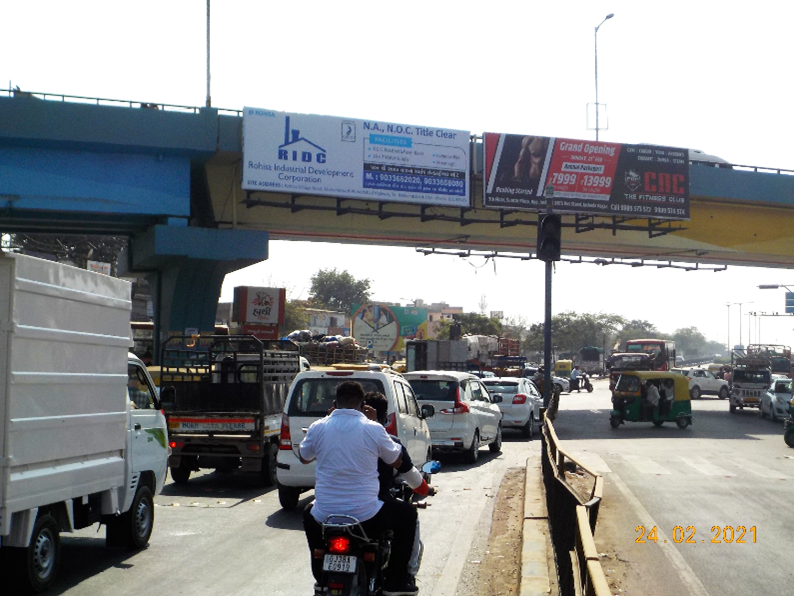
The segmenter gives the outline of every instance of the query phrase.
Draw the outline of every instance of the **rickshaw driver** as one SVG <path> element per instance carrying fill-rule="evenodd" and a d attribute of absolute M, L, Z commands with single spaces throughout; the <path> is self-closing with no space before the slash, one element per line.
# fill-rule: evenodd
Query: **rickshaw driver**
<path fill-rule="evenodd" d="M 674 399 L 674 386 L 675 384 L 673 379 L 668 378 L 664 382 L 664 401 L 660 404 L 659 411 L 660 416 L 665 415 L 669 412 L 672 406 Z"/>

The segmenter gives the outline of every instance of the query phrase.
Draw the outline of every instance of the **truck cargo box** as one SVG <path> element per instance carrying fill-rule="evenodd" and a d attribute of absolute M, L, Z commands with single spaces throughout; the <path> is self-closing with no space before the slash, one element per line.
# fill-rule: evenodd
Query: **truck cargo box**
<path fill-rule="evenodd" d="M 14 512 L 109 489 L 123 484 L 125 477 L 124 454 L 126 435 L 128 401 L 126 372 L 129 343 L 130 283 L 111 277 L 19 254 L 0 253 L 0 525 L 8 525 L 8 516 Z"/>

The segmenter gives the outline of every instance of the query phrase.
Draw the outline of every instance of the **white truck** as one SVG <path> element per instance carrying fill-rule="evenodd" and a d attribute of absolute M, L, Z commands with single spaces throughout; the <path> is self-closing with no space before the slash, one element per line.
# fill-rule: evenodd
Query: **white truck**
<path fill-rule="evenodd" d="M 98 523 L 106 525 L 107 546 L 144 547 L 148 542 L 154 523 L 153 496 L 161 490 L 166 477 L 168 452 L 166 424 L 153 383 L 141 361 L 128 353 L 130 342 L 130 284 L 123 280 L 32 257 L 0 252 L 0 556 L 9 573 L 1 579 L 3 593 L 41 592 L 55 579 L 59 558 L 61 532 L 70 532 Z"/>
<path fill-rule="evenodd" d="M 772 384 L 770 361 L 766 358 L 745 356 L 733 359 L 733 368 L 729 400 L 729 411 L 734 414 L 737 408 L 741 409 L 747 408 L 760 408 L 761 399 L 770 388 Z"/>

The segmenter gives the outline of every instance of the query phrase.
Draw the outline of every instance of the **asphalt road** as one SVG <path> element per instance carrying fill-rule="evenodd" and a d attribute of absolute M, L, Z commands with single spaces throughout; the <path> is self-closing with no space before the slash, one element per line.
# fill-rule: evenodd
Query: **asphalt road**
<path fill-rule="evenodd" d="M 52 593 L 72 596 L 138 596 L 155 591 L 163 594 L 201 596 L 244 595 L 293 596 L 313 594 L 313 583 L 299 511 L 287 512 L 280 509 L 276 490 L 259 488 L 253 477 L 237 474 L 225 475 L 209 472 L 193 476 L 187 485 L 176 486 L 169 480 L 162 494 L 156 497 L 156 518 L 154 532 L 148 548 L 139 552 L 104 548 L 104 528 L 98 534 L 95 527 L 62 537 L 62 565 Z M 476 595 L 476 562 L 481 560 L 490 529 L 494 497 L 507 469 L 525 466 L 529 453 L 540 453 L 540 440 L 528 442 L 515 433 L 506 431 L 501 455 L 482 448 L 478 462 L 470 466 L 455 456 L 441 458 L 442 470 L 433 480 L 440 493 L 428 501 L 432 504 L 419 512 L 425 551 L 418 582 L 422 594 L 437 596 L 472 596 Z M 308 492 L 301 503 L 308 503 L 314 492 Z"/>
<path fill-rule="evenodd" d="M 757 410 L 746 409 L 730 415 L 727 401 L 708 396 L 693 402 L 693 425 L 683 430 L 670 423 L 658 429 L 649 423 L 627 423 L 614 430 L 609 426 L 610 395 L 605 381 L 597 381 L 594 393 L 563 394 L 555 428 L 565 450 L 591 469 L 604 475 L 606 513 L 602 509 L 595 535 L 598 544 L 606 539 L 629 569 L 624 588 L 628 594 L 668 595 L 791 594 L 794 583 L 790 546 L 794 530 L 794 451 L 784 444 L 782 423 L 761 419 Z M 655 526 L 655 542 L 647 536 Z M 744 543 L 738 542 L 743 528 Z"/>

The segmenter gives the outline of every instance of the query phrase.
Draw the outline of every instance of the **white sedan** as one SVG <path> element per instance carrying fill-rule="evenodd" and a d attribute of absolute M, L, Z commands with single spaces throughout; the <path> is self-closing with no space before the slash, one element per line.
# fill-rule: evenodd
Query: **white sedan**
<path fill-rule="evenodd" d="M 774 380 L 771 389 L 762 395 L 759 408 L 761 417 L 769 417 L 773 420 L 780 418 L 784 418 L 788 415 L 789 405 L 792 399 L 792 379 Z"/>
<path fill-rule="evenodd" d="M 529 379 L 513 377 L 485 378 L 483 382 L 493 396 L 501 395 L 501 401 L 497 403 L 502 413 L 502 422 L 503 428 L 513 428 L 522 432 L 527 439 L 532 439 L 534 433 L 535 425 L 540 420 L 540 407 L 542 403 L 542 398 L 534 384 Z"/>

